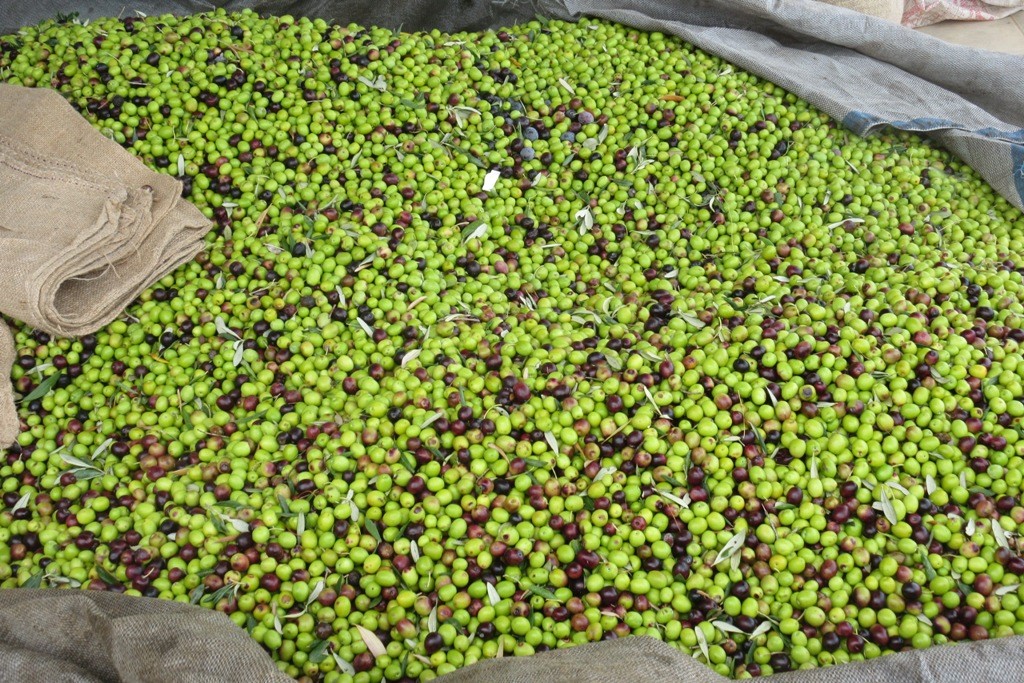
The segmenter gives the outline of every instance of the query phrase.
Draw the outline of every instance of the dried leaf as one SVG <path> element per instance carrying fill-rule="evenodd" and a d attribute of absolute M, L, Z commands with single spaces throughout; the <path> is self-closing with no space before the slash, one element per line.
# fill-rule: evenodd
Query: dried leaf
<path fill-rule="evenodd" d="M 917 618 L 920 622 L 925 624 L 932 627 L 933 623 L 932 620 L 924 614 L 917 614 Z"/>
<path fill-rule="evenodd" d="M 415 539 L 410 542 L 410 554 L 414 562 L 418 562 L 420 558 L 420 552 L 418 544 Z"/>
<path fill-rule="evenodd" d="M 273 617 L 273 624 L 275 631 L 279 634 L 283 634 L 283 627 L 279 617 L 276 610 L 276 605 L 275 607 Z"/>
<path fill-rule="evenodd" d="M 499 637 L 498 646 L 495 658 L 499 658 L 499 659 L 504 657 L 504 643 L 503 638 Z"/>
<path fill-rule="evenodd" d="M 598 471 L 594 478 L 594 481 L 600 481 L 603 477 L 614 473 L 618 469 L 614 466 L 607 466 Z"/>
<path fill-rule="evenodd" d="M 974 519 L 968 519 L 965 528 L 965 532 L 968 537 L 973 536 L 976 530 L 976 523 Z"/>
<path fill-rule="evenodd" d="M 357 624 L 356 628 L 360 635 L 369 652 L 376 658 L 386 654 L 386 648 L 378 637 L 371 631 L 362 626 Z"/>
<path fill-rule="evenodd" d="M 564 88 L 572 95 L 575 95 L 575 90 L 573 86 L 564 78 L 559 78 L 558 82 Z"/>
<path fill-rule="evenodd" d="M 429 632 L 432 633 L 436 632 L 438 628 L 437 605 L 435 604 L 432 608 L 428 616 L 427 627 Z"/>
<path fill-rule="evenodd" d="M 935 479 L 930 475 L 926 475 L 925 482 L 925 490 L 927 495 L 931 495 L 933 493 L 937 490 L 937 485 Z"/>
<path fill-rule="evenodd" d="M 185 160 L 183 155 L 179 153 L 177 160 L 178 175 L 183 176 L 185 172 Z"/>
<path fill-rule="evenodd" d="M 491 192 L 495 187 L 497 182 L 500 177 L 501 173 L 499 169 L 493 169 L 485 175 L 483 186 L 482 188 L 484 192 Z"/>
<path fill-rule="evenodd" d="M 304 533 L 306 525 L 306 519 L 304 513 L 299 513 L 297 517 L 296 535 L 300 536 Z"/>
<path fill-rule="evenodd" d="M 234 367 L 238 367 L 242 363 L 243 359 L 244 350 L 243 342 L 239 340 L 234 343 L 234 350 L 232 362 Z"/>
<path fill-rule="evenodd" d="M 812 480 L 818 479 L 817 457 L 812 457 L 810 466 L 809 475 Z"/>
<path fill-rule="evenodd" d="M 771 630 L 773 624 L 769 620 L 765 620 L 756 628 L 750 634 L 750 638 L 755 638 L 766 633 Z"/>
<path fill-rule="evenodd" d="M 496 606 L 501 600 L 501 598 L 493 584 L 485 583 L 489 600 L 491 606 Z"/>
<path fill-rule="evenodd" d="M 1021 584 L 1012 584 L 1010 585 L 1002 586 L 994 590 L 994 594 L 1001 597 L 1015 592 L 1018 590 Z"/>
<path fill-rule="evenodd" d="M 742 548 L 746 537 L 746 531 L 740 531 L 733 536 L 718 553 L 712 565 L 716 565 L 727 559 L 729 559 Z"/>

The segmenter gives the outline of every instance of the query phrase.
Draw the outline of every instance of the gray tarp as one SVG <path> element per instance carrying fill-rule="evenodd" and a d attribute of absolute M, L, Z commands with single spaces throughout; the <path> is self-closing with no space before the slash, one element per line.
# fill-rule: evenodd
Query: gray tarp
<path fill-rule="evenodd" d="M 807 0 L 701 0 L 540 0 L 540 11 L 551 16 L 591 15 L 677 35 L 803 97 L 862 135 L 887 125 L 933 136 L 979 171 L 1005 198 L 1024 209 L 1024 58 L 953 46 L 893 24 Z M 78 661 L 79 676 L 62 680 L 229 680 L 226 669 L 246 680 L 274 680 L 267 670 L 268 658 L 257 648 L 244 648 L 227 620 L 196 608 L 155 601 L 141 611 L 139 598 L 96 597 L 90 607 L 79 593 L 50 594 L 38 610 L 26 595 L 0 594 L 0 677 L 4 680 L 59 680 L 55 666 Z M 91 0 L 75 7 L 83 18 L 131 13 L 193 12 L 223 7 L 318 16 L 337 22 L 374 23 L 404 29 L 474 30 L 519 22 L 531 18 L 539 8 L 527 1 L 485 2 L 478 0 L 349 0 L 251 0 L 215 2 L 185 0 Z M 452 683 L 463 681 L 608 680 L 711 681 L 719 678 L 679 653 L 651 639 L 638 639 L 592 645 L 522 660 L 488 662 L 450 675 Z M 1024 681 L 1024 659 L 1019 658 L 1021 639 L 1015 638 L 897 655 L 866 663 L 776 676 L 779 682 L 900 681 Z M 9 0 L 0 4 L 0 27 L 17 28 L 68 10 L 68 3 L 57 0 Z M 69 648 L 60 638 L 41 638 L 49 630 L 58 637 L 54 614 L 77 620 L 79 627 L 110 635 L 104 642 Z M 182 664 L 182 628 L 200 643 L 196 656 Z M 135 618 L 130 629 L 116 629 L 117 620 L 103 614 L 134 615 L 143 610 L 148 619 Z M 134 663 L 131 668 L 111 667 L 111 662 Z"/>

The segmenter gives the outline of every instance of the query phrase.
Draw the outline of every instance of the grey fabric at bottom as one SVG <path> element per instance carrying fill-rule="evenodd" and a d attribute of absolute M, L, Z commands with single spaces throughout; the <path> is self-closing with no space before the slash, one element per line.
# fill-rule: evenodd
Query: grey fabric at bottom
<path fill-rule="evenodd" d="M 731 680 L 712 671 L 700 662 L 658 640 L 647 637 L 632 637 L 543 653 L 524 658 L 504 658 L 482 662 L 436 679 L 441 683 L 617 683 L 625 681 L 660 683 L 727 683 Z M 988 683 L 1019 683 L 1024 680 L 1024 660 L 1021 656 L 1024 636 L 936 647 L 927 650 L 907 652 L 833 667 L 775 674 L 765 679 L 773 683 L 963 683 L 969 681 Z"/>
<path fill-rule="evenodd" d="M 0 591 L 0 681 L 23 683 L 95 683 L 119 681 L 126 683 L 283 683 L 292 680 L 279 671 L 265 651 L 223 613 L 180 603 L 101 592 L 53 589 L 20 589 Z"/>

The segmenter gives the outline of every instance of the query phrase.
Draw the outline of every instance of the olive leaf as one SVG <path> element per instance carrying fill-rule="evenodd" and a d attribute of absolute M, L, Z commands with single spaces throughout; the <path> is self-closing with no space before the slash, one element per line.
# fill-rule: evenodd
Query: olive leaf
<path fill-rule="evenodd" d="M 463 242 L 464 244 L 475 239 L 479 239 L 487 234 L 490 228 L 489 224 L 483 220 L 478 220 L 469 224 L 464 231 L 464 235 Z"/>
<path fill-rule="evenodd" d="M 550 450 L 557 456 L 559 453 L 559 449 L 557 440 L 555 436 L 551 431 L 546 431 L 544 435 L 546 442 Z"/>
<path fill-rule="evenodd" d="M 558 81 L 560 85 L 568 91 L 571 95 L 575 95 L 575 90 L 573 86 L 564 78 L 559 78 Z"/>
<path fill-rule="evenodd" d="M 928 474 L 925 479 L 925 488 L 926 494 L 930 496 L 932 494 L 937 490 L 937 485 L 935 480 L 932 475 Z"/>
<path fill-rule="evenodd" d="M 325 640 L 318 640 L 312 647 L 308 655 L 308 661 L 314 664 L 318 664 L 326 659 L 331 641 Z"/>
<path fill-rule="evenodd" d="M 491 606 L 496 606 L 501 600 L 501 598 L 493 584 L 485 583 L 486 587 L 488 596 Z"/>
<path fill-rule="evenodd" d="M 898 519 L 894 508 L 886 492 L 886 487 L 884 486 L 880 488 L 880 500 L 873 505 L 874 508 L 881 511 L 890 524 L 895 525 L 898 521 Z"/>
<path fill-rule="evenodd" d="M 998 519 L 992 519 L 991 522 L 992 534 L 998 546 L 1009 550 L 1010 548 L 1006 533 Z"/>
<path fill-rule="evenodd" d="M 497 651 L 495 656 L 496 660 L 504 657 L 504 643 L 503 639 L 499 636 Z"/>
<path fill-rule="evenodd" d="M 594 218 L 589 207 L 585 207 L 576 212 L 575 218 L 579 223 L 579 230 L 581 235 L 583 235 L 593 227 L 594 223 Z"/>
<path fill-rule="evenodd" d="M 968 519 L 965 528 L 965 532 L 968 537 L 973 536 L 976 530 L 976 521 L 972 518 Z"/>
<path fill-rule="evenodd" d="M 401 360 L 401 367 L 404 367 L 419 357 L 421 353 L 421 349 L 414 349 L 404 354 Z"/>
<path fill-rule="evenodd" d="M 362 319 L 363 318 L 356 317 L 356 321 L 367 336 L 373 336 L 374 332 L 373 328 Z"/>
<path fill-rule="evenodd" d="M 437 605 L 435 604 L 428 615 L 427 626 L 429 632 L 432 633 L 436 632 L 438 628 Z"/>
<path fill-rule="evenodd" d="M 215 327 L 218 334 L 227 337 L 232 337 L 236 339 L 240 339 L 239 335 L 236 333 L 229 327 L 221 316 L 217 316 L 215 319 Z"/>
<path fill-rule="evenodd" d="M 410 555 L 414 562 L 418 562 L 421 556 L 418 544 L 415 539 L 410 542 Z"/>
<path fill-rule="evenodd" d="M 772 622 L 768 620 L 765 620 L 756 628 L 750 633 L 750 638 L 755 638 L 768 632 L 772 627 Z"/>
<path fill-rule="evenodd" d="M 746 635 L 744 631 L 733 625 L 721 620 L 716 620 L 711 622 L 713 626 L 723 633 L 734 633 Z"/>
<path fill-rule="evenodd" d="M 661 490 L 655 490 L 654 494 L 658 495 L 672 502 L 677 505 L 682 509 L 685 509 L 689 507 L 692 502 L 688 493 L 684 493 L 683 497 L 680 497 L 670 492 Z"/>
<path fill-rule="evenodd" d="M 30 493 L 25 493 L 16 501 L 14 505 L 11 509 L 11 514 L 14 514 L 23 509 L 27 508 L 31 495 Z"/>
<path fill-rule="evenodd" d="M 233 347 L 234 349 L 232 361 L 233 366 L 237 368 L 242 363 L 243 359 L 244 349 L 242 340 L 234 341 Z"/>
<path fill-rule="evenodd" d="M 549 590 L 543 587 L 532 584 L 526 586 L 528 591 L 545 599 L 550 600 L 556 600 L 557 596 Z"/>
<path fill-rule="evenodd" d="M 325 588 L 325 580 L 322 578 L 320 578 L 311 591 L 306 602 L 307 606 L 317 599 Z"/>
<path fill-rule="evenodd" d="M 920 622 L 925 624 L 932 627 L 933 623 L 932 620 L 924 614 L 917 614 L 917 618 Z"/>
<path fill-rule="evenodd" d="M 593 481 L 600 481 L 604 477 L 612 474 L 618 470 L 615 466 L 606 466 L 599 470 L 594 476 Z"/>
<path fill-rule="evenodd" d="M 486 174 L 483 182 L 482 191 L 490 193 L 495 187 L 497 182 L 500 177 L 501 173 L 499 169 L 493 169 Z"/>
<path fill-rule="evenodd" d="M 304 533 L 306 524 L 306 518 L 304 513 L 298 513 L 297 518 L 296 535 L 300 536 Z"/>
<path fill-rule="evenodd" d="M 688 324 L 698 329 L 702 329 L 708 325 L 697 317 L 690 314 L 684 313 L 679 313 L 678 317 Z"/>
<path fill-rule="evenodd" d="M 340 672 L 347 675 L 354 676 L 356 672 L 352 664 L 342 658 L 335 651 L 331 651 L 331 655 L 335 662 Z"/>
<path fill-rule="evenodd" d="M 1021 584 L 1018 583 L 999 587 L 994 590 L 994 594 L 1001 597 L 1015 592 L 1019 589 Z"/>
<path fill-rule="evenodd" d="M 357 624 L 356 628 L 368 651 L 376 658 L 386 654 L 386 648 L 376 634 L 362 626 Z"/>
<path fill-rule="evenodd" d="M 817 457 L 812 457 L 809 471 L 809 475 L 812 480 L 818 479 L 818 474 Z"/>
<path fill-rule="evenodd" d="M 420 425 L 421 430 L 425 429 L 435 422 L 443 417 L 445 415 L 441 412 L 436 412 L 424 420 Z"/>
<path fill-rule="evenodd" d="M 60 379 L 62 373 L 55 373 L 42 381 L 35 389 L 22 399 L 22 403 L 30 403 L 43 397 L 48 394 L 53 387 Z"/>
<path fill-rule="evenodd" d="M 695 633 L 701 653 L 704 657 L 706 661 L 709 661 L 709 646 L 705 635 L 699 625 L 695 625 L 694 628 Z"/>
<path fill-rule="evenodd" d="M 383 541 L 380 533 L 375 523 L 371 519 L 367 518 L 366 521 L 366 526 L 367 530 L 371 536 L 379 544 Z"/>
<path fill-rule="evenodd" d="M 359 76 L 358 80 L 366 86 L 377 90 L 381 92 L 387 92 L 387 84 L 383 76 L 378 76 L 372 80 L 364 76 Z"/>
<path fill-rule="evenodd" d="M 185 172 L 185 165 L 186 167 L 185 160 L 183 154 L 178 153 L 177 162 L 178 176 L 183 176 Z"/>
<path fill-rule="evenodd" d="M 746 531 L 740 531 L 731 538 L 729 540 L 717 554 L 712 566 L 714 566 L 730 558 L 742 548 L 746 538 Z"/>
<path fill-rule="evenodd" d="M 928 553 L 924 547 L 921 547 L 919 551 L 919 557 L 924 569 L 927 580 L 930 581 L 936 577 L 937 573 L 930 560 Z"/>
<path fill-rule="evenodd" d="M 120 583 L 116 577 L 100 565 L 95 565 L 96 572 L 101 581 L 112 586 Z"/>

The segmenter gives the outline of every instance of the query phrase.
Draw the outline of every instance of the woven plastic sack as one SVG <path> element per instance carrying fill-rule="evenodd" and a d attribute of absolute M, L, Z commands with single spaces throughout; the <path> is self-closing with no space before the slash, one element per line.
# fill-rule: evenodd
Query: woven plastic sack
<path fill-rule="evenodd" d="M 906 0 L 902 24 L 912 27 L 922 27 L 945 21 L 988 21 L 1004 18 L 1024 9 L 1024 0 L 1001 0 L 985 2 L 980 0 Z"/>
<path fill-rule="evenodd" d="M 210 224 L 196 208 L 181 199 L 181 184 L 167 175 L 151 171 L 118 144 L 99 133 L 55 91 L 0 85 L 0 312 L 49 333 L 62 336 L 75 336 L 92 332 L 114 319 L 143 289 L 197 255 Z M 8 447 L 18 431 L 10 378 L 12 350 L 7 329 L 0 333 L 0 447 Z"/>

